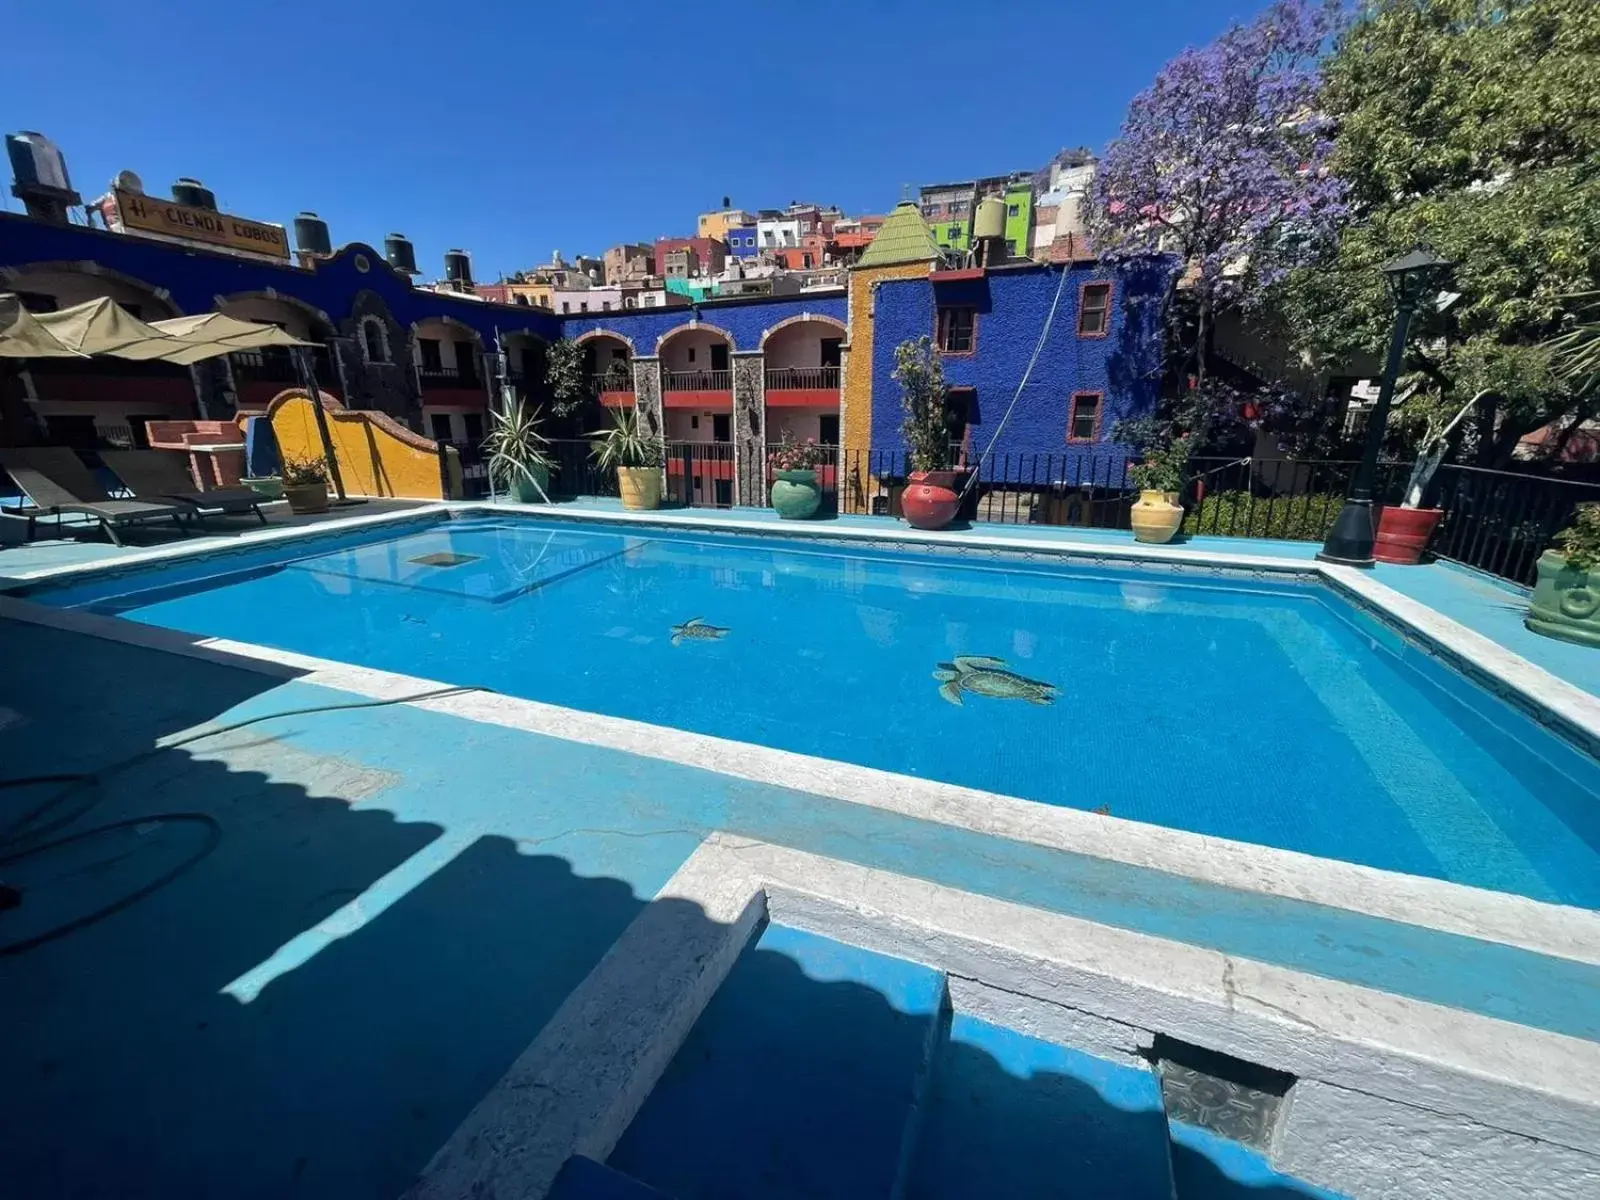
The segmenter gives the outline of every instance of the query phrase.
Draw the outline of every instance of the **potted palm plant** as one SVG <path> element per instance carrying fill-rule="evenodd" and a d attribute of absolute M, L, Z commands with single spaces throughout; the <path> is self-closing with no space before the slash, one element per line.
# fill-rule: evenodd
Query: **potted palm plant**
<path fill-rule="evenodd" d="M 285 454 L 280 468 L 284 495 L 292 512 L 299 514 L 328 512 L 329 502 L 327 487 L 328 472 L 325 460 L 319 457 L 302 457 Z"/>
<path fill-rule="evenodd" d="M 492 482 L 501 487 L 520 503 L 547 501 L 551 462 L 546 449 L 548 442 L 539 431 L 540 413 L 519 400 L 505 410 L 490 410 L 492 427 L 482 446 Z"/>
<path fill-rule="evenodd" d="M 902 387 L 902 437 L 906 445 L 910 470 L 906 486 L 900 498 L 902 514 L 913 527 L 930 530 L 943 528 L 955 518 L 962 500 L 958 490 L 962 473 L 955 469 L 955 456 L 947 414 L 948 389 L 944 379 L 942 359 L 927 336 L 902 342 L 895 350 L 895 367 L 891 377 Z"/>
<path fill-rule="evenodd" d="M 1580 504 L 1572 525 L 1555 536 L 1553 548 L 1546 550 L 1538 560 L 1536 582 L 1525 624 L 1532 631 L 1574 643 L 1600 647 L 1600 504 Z"/>
<path fill-rule="evenodd" d="M 624 508 L 636 510 L 654 509 L 660 506 L 664 484 L 665 445 L 661 438 L 649 431 L 634 407 L 614 410 L 611 429 L 595 432 L 592 450 L 595 459 L 602 469 L 615 469 Z"/>
<path fill-rule="evenodd" d="M 1147 448 L 1142 461 L 1127 467 L 1129 479 L 1141 492 L 1130 513 L 1130 522 L 1137 541 L 1158 544 L 1169 542 L 1181 526 L 1184 514 L 1177 498 L 1184 485 L 1186 471 L 1192 448 L 1192 436 L 1187 434 L 1153 444 Z"/>
<path fill-rule="evenodd" d="M 803 519 L 811 517 L 821 505 L 821 491 L 816 468 L 829 458 L 827 451 L 812 438 L 802 443 L 795 442 L 786 435 L 778 447 L 771 454 L 771 465 L 776 475 L 771 490 L 772 506 L 782 519 Z"/>

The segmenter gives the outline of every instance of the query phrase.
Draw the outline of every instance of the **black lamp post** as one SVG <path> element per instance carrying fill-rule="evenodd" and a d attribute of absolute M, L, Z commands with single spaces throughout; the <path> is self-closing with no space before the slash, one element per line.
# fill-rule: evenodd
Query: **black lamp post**
<path fill-rule="evenodd" d="M 1419 245 L 1415 250 L 1382 266 L 1386 283 L 1396 302 L 1396 314 L 1389 352 L 1377 400 L 1369 418 L 1365 447 L 1344 505 L 1317 556 L 1321 561 L 1359 567 L 1373 567 L 1375 532 L 1372 515 L 1374 479 L 1397 378 L 1403 357 L 1412 318 L 1424 301 L 1435 295 L 1454 264 L 1437 256 L 1428 247 Z"/>

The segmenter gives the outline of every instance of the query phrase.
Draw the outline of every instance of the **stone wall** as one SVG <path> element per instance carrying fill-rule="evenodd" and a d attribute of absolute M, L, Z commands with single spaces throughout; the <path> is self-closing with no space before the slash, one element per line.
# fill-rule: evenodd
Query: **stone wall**
<path fill-rule="evenodd" d="M 766 503 L 765 472 L 765 355 L 759 351 L 734 353 L 731 358 L 733 403 L 732 427 L 735 461 L 734 504 L 761 505 Z"/>

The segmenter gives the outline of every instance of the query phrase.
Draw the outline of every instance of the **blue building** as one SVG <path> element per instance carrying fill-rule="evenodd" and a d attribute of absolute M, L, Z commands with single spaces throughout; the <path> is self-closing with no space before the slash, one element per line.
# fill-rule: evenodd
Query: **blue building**
<path fill-rule="evenodd" d="M 1160 261 L 1112 270 L 1090 261 L 1048 266 L 1029 262 L 977 271 L 932 271 L 924 277 L 879 282 L 873 309 L 871 444 L 874 450 L 902 451 L 900 392 L 891 380 L 896 346 L 907 340 L 928 335 L 939 349 L 951 395 L 952 426 L 961 433 L 971 462 L 985 452 L 998 457 L 1047 456 L 1060 461 L 1123 451 L 1110 437 L 1118 421 L 1151 413 L 1159 400 L 1162 368 L 1160 304 L 1169 267 Z"/>
<path fill-rule="evenodd" d="M 730 227 L 726 237 L 729 253 L 737 257 L 753 259 L 758 256 L 757 231 L 755 224 L 746 226 Z"/>

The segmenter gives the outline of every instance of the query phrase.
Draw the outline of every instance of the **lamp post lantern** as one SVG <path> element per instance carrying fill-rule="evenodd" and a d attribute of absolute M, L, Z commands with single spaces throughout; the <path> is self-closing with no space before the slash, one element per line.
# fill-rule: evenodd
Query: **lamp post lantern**
<path fill-rule="evenodd" d="M 1372 568 L 1375 534 L 1372 511 L 1374 479 L 1396 383 L 1405 350 L 1411 320 L 1424 301 L 1435 295 L 1454 264 L 1434 254 L 1430 248 L 1420 245 L 1407 254 L 1384 264 L 1381 269 L 1396 306 L 1395 322 L 1379 394 L 1369 419 L 1363 454 L 1355 472 L 1346 501 L 1316 558 L 1325 562 Z"/>

